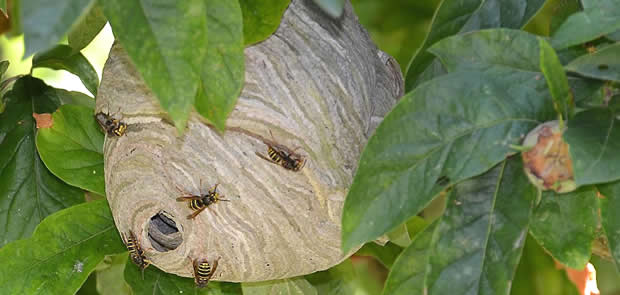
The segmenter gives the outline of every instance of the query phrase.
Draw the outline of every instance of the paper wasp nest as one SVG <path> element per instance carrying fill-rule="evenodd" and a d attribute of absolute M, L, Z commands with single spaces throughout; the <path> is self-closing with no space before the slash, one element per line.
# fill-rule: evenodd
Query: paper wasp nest
<path fill-rule="evenodd" d="M 169 123 L 154 96 L 147 88 L 122 48 L 117 44 L 113 46 L 105 67 L 97 101 L 97 111 L 108 112 L 128 124 L 127 133 L 121 137 L 107 137 L 105 145 L 105 174 L 107 195 L 119 232 L 134 232 L 146 255 L 156 267 L 170 273 L 192 277 L 192 259 L 220 259 L 213 280 L 244 282 L 287 278 L 326 269 L 342 261 L 347 256 L 340 251 L 341 210 L 362 150 L 373 130 L 402 94 L 402 77 L 397 64 L 373 44 L 347 3 L 343 17 L 335 21 L 323 13 L 309 0 L 293 0 L 285 13 L 278 31 L 265 41 L 245 49 L 245 85 L 235 108 L 227 122 L 227 131 L 221 134 L 202 123 L 196 116 L 192 117 L 184 134 L 179 136 L 174 126 Z M 297 173 L 259 158 L 256 153 L 267 155 L 267 147 L 261 139 L 272 140 L 297 152 L 307 160 L 306 166 Z M 213 204 L 194 219 L 185 218 L 194 211 L 185 202 L 177 202 L 176 198 L 186 193 L 205 193 L 218 182 L 218 192 L 230 201 Z"/>

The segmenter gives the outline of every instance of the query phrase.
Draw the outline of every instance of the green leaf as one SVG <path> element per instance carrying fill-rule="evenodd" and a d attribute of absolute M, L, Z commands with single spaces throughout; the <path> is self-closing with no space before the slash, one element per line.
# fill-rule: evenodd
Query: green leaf
<path fill-rule="evenodd" d="M 617 57 L 620 56 L 620 43 L 615 43 L 615 44 L 605 47 L 591 54 L 584 55 L 572 61 L 566 66 L 566 70 L 583 76 L 603 80 L 610 80 L 620 82 L 620 59 Z"/>
<path fill-rule="evenodd" d="M 359 278 L 356 274 L 356 271 L 350 259 L 346 259 L 341 263 L 325 271 L 316 272 L 305 276 L 308 282 L 314 286 L 319 294 L 324 295 L 346 295 L 355 294 L 359 290 L 364 290 Z M 367 292 L 361 294 L 368 294 Z"/>
<path fill-rule="evenodd" d="M 243 28 L 244 44 L 247 46 L 264 40 L 274 33 L 280 24 L 281 19 L 291 0 L 238 0 L 242 11 L 243 19 Z"/>
<path fill-rule="evenodd" d="M 538 92 L 527 85 L 516 84 L 507 77 L 498 77 L 463 71 L 448 74 L 425 83 L 402 98 L 396 106 L 385 118 L 369 141 L 362 155 L 358 169 L 344 206 L 342 227 L 344 252 L 361 243 L 369 241 L 392 229 L 420 211 L 447 185 L 478 175 L 489 169 L 513 152 L 508 145 L 520 143 L 521 136 L 543 121 L 554 118 L 553 108 Z M 446 178 L 445 183 L 437 184 L 439 177 Z"/>
<path fill-rule="evenodd" d="M 579 0 L 566 0 L 561 2 L 556 2 L 552 15 L 550 16 L 549 27 L 549 34 L 554 34 L 563 22 L 571 15 L 578 12 L 582 10 L 581 4 Z"/>
<path fill-rule="evenodd" d="M 112 27 L 116 38 L 120 41 L 147 85 L 155 93 L 163 109 L 167 111 L 179 131 L 184 129 L 190 111 L 200 85 L 200 73 L 203 68 L 208 48 L 207 38 L 217 38 L 218 32 L 207 30 L 208 19 L 207 12 L 212 10 L 203 0 L 172 1 L 164 0 L 130 1 L 122 0 L 108 0 L 99 2 Z M 237 1 L 221 1 L 229 3 Z"/>
<path fill-rule="evenodd" d="M 620 211 L 620 183 L 619 181 L 602 185 L 598 187 L 604 198 L 599 199 L 601 209 L 602 225 L 606 235 L 611 256 L 613 257 L 617 269 L 620 268 L 620 215 L 616 213 Z"/>
<path fill-rule="evenodd" d="M 131 295 L 131 289 L 124 279 L 124 270 L 129 256 L 125 253 L 122 254 L 106 256 L 102 262 L 96 267 L 96 288 L 99 295 Z"/>
<path fill-rule="evenodd" d="M 293 278 L 255 283 L 243 283 L 241 284 L 244 294 L 261 295 L 275 295 L 279 294 L 298 295 L 317 295 L 317 289 L 313 286 L 303 277 L 297 277 Z"/>
<path fill-rule="evenodd" d="M 35 136 L 36 128 L 32 113 L 51 113 L 58 107 L 59 103 L 52 94 L 54 89 L 46 85 L 41 80 L 28 76 L 24 76 L 16 81 L 11 91 L 7 92 L 4 97 L 7 110 L 0 114 L 0 161 L 0 230 L 0 246 L 17 239 L 28 237 L 39 223 L 47 216 L 61 209 L 83 202 L 84 198 L 82 191 L 66 184 L 50 173 L 40 159 L 35 147 Z"/>
<path fill-rule="evenodd" d="M 615 181 L 620 179 L 620 153 L 617 152 L 620 148 L 620 128 L 616 128 L 619 123 L 615 109 L 611 108 L 594 108 L 576 114 L 574 118 L 568 122 L 568 127 L 563 136 L 564 140 L 568 143 L 570 155 L 573 163 L 573 168 L 575 181 L 578 186 Z"/>
<path fill-rule="evenodd" d="M 20 2 L 20 9 L 21 27 L 24 31 L 25 53 L 25 58 L 37 52 L 48 49 L 60 41 L 63 36 L 68 32 L 73 24 L 83 15 L 88 11 L 95 1 L 93 0 L 66 0 L 62 1 L 48 0 L 21 0 L 12 2 Z"/>
<path fill-rule="evenodd" d="M 362 256 L 368 256 L 376 258 L 377 260 L 387 268 L 391 268 L 394 262 L 401 252 L 404 249 L 391 242 L 386 243 L 386 245 L 382 246 L 372 242 L 366 244 L 355 253 L 355 255 Z"/>
<path fill-rule="evenodd" d="M 540 68 L 545 77 L 552 99 L 555 109 L 565 120 L 569 119 L 573 112 L 573 100 L 566 74 L 554 50 L 548 42 L 544 39 L 539 37 L 540 57 Z"/>
<path fill-rule="evenodd" d="M 428 69 L 433 69 L 438 65 L 431 65 L 434 57 L 426 50 L 438 41 L 450 36 L 487 28 L 502 27 L 519 29 L 524 26 L 544 4 L 545 0 L 475 0 L 459 1 L 443 0 L 436 11 L 428 34 L 425 40 L 411 60 L 408 65 L 405 80 L 406 91 L 410 91 L 423 81 L 418 76 L 423 75 L 425 81 L 435 76 L 422 74 Z M 514 52 L 513 48 L 510 52 Z"/>
<path fill-rule="evenodd" d="M 202 68 L 202 87 L 198 92 L 195 104 L 195 108 L 202 116 L 213 124 L 222 132 L 225 128 L 225 123 L 228 116 L 233 109 L 244 83 L 244 54 L 242 18 L 241 9 L 237 1 L 207 0 L 207 23 L 209 35 L 209 41 L 205 59 Z"/>
<path fill-rule="evenodd" d="M 6 15 L 7 9 L 7 0 L 0 0 L 0 8 Z"/>
<path fill-rule="evenodd" d="M 85 48 L 96 36 L 103 28 L 107 22 L 100 5 L 94 4 L 87 13 L 71 30 L 68 35 L 68 43 L 75 51 Z"/>
<path fill-rule="evenodd" d="M 408 231 L 406 222 L 397 227 L 393 230 L 387 233 L 387 238 L 388 236 L 389 241 L 399 246 L 404 248 L 408 246 L 411 242 L 411 238 Z"/>
<path fill-rule="evenodd" d="M 607 34 L 612 33 L 620 29 L 620 18 L 617 17 L 620 15 L 620 2 L 613 0 L 602 0 L 598 1 L 594 1 L 587 5 L 584 2 L 584 11 L 579 12 L 572 15 L 557 29 L 552 38 L 552 44 L 555 49 L 561 49 L 580 44 L 600 37 Z"/>
<path fill-rule="evenodd" d="M 69 208 L 56 213 L 45 219 L 37 228 L 31 238 L 13 242 L 0 249 L 0 260 L 4 263 L 0 264 L 0 283 L 5 294 L 74 294 L 80 287 L 105 255 L 119 253 L 126 251 L 117 231 L 108 204 L 105 200 L 98 200 Z"/>
<path fill-rule="evenodd" d="M 407 247 L 397 259 L 392 267 L 385 284 L 383 294 L 388 295 L 395 295 L 424 294 L 424 284 L 432 238 L 436 228 L 437 223 L 433 223 L 416 236 L 408 248 Z"/>
<path fill-rule="evenodd" d="M 65 70 L 78 76 L 85 86 L 93 95 L 97 95 L 97 88 L 99 84 L 99 79 L 95 70 L 88 60 L 78 51 L 74 51 L 69 45 L 58 45 L 57 46 L 47 51 L 35 55 L 32 61 L 33 64 L 33 68 L 44 67 L 59 70 Z"/>
<path fill-rule="evenodd" d="M 338 18 L 342 15 L 344 7 L 344 0 L 314 0 L 315 3 L 326 13 L 333 18 Z"/>
<path fill-rule="evenodd" d="M 541 202 L 535 210 L 530 222 L 530 232 L 533 236 L 556 260 L 573 269 L 584 269 L 590 257 L 592 240 L 594 240 L 598 221 L 598 211 L 599 207 L 595 191 L 591 188 L 583 188 L 573 192 L 561 194 L 549 192 L 543 193 Z"/>
<path fill-rule="evenodd" d="M 9 61 L 5 61 L 7 60 L 3 61 L 0 61 L 0 81 L 2 81 L 3 76 L 6 72 L 9 66 Z"/>
<path fill-rule="evenodd" d="M 55 96 L 59 100 L 61 104 L 68 104 L 84 106 L 89 108 L 93 111 L 95 108 L 95 102 L 94 98 L 87 95 L 81 92 L 75 91 L 68 91 L 64 89 L 54 88 Z"/>
<path fill-rule="evenodd" d="M 150 295 L 187 294 L 208 294 L 212 295 L 237 294 L 242 294 L 238 284 L 219 282 L 209 282 L 207 287 L 200 289 L 196 287 L 193 279 L 189 278 L 180 277 L 176 275 L 163 272 L 154 266 L 150 266 L 144 270 L 144 280 L 142 277 L 142 273 L 140 269 L 130 261 L 127 261 L 125 268 L 124 277 L 126 281 L 131 287 L 134 295 L 139 295 L 146 294 Z"/>
<path fill-rule="evenodd" d="M 523 252 L 512 286 L 511 295 L 530 295 L 534 294 L 555 295 L 580 295 L 572 282 L 567 277 L 565 271 L 557 268 L 554 261 L 537 243 L 530 235 L 528 235 Z"/>
<path fill-rule="evenodd" d="M 508 294 L 526 237 L 529 220 L 538 189 L 531 185 L 524 174 L 520 157 L 513 157 L 485 174 L 455 185 L 445 212 L 439 223 L 431 246 L 426 283 L 429 294 Z"/>
<path fill-rule="evenodd" d="M 103 152 L 104 136 L 93 116 L 93 109 L 87 107 L 74 105 L 62 105 L 53 115 L 53 124 L 51 128 L 40 128 L 35 142 L 41 158 L 51 172 L 67 183 L 101 195 L 105 195 L 104 163 Z"/>

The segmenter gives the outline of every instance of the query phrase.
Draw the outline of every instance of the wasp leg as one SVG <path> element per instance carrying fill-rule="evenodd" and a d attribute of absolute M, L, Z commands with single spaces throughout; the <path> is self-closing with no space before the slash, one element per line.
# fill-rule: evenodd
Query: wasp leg
<path fill-rule="evenodd" d="M 207 208 L 209 206 L 205 206 L 203 207 L 198 210 L 197 210 L 193 213 L 187 216 L 187 219 L 193 219 L 199 214 Z"/>

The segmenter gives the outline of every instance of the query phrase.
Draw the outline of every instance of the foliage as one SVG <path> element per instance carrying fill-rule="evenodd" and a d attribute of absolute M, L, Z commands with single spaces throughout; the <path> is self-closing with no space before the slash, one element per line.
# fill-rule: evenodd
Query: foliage
<path fill-rule="evenodd" d="M 460 294 L 464 293 L 505 294 L 578 294 L 554 262 L 579 270 L 591 259 L 593 240 L 607 239 L 614 266 L 620 265 L 620 220 L 615 213 L 620 209 L 620 134 L 617 127 L 620 72 L 620 2 L 612 0 L 430 0 L 413 3 L 406 1 L 352 0 L 354 8 L 380 48 L 396 54 L 406 69 L 406 93 L 381 123 L 365 147 L 342 211 L 342 250 L 360 249 L 350 258 L 327 270 L 306 276 L 273 281 L 243 284 L 212 282 L 204 289 L 197 289 L 192 279 L 168 274 L 150 265 L 143 274 L 128 259 L 105 199 L 82 204 L 85 191 L 105 195 L 103 157 L 104 135 L 93 118 L 95 99 L 83 93 L 54 88 L 30 75 L 7 77 L 8 61 L 0 62 L 0 274 L 1 291 L 13 294 L 170 294 Z M 115 36 L 180 133 L 193 110 L 218 129 L 224 131 L 226 119 L 233 109 L 244 82 L 244 48 L 261 42 L 275 32 L 291 0 L 193 0 L 177 2 L 162 0 L 127 1 L 66 0 L 59 4 L 52 0 L 0 1 L 0 9 L 9 14 L 10 36 L 23 34 L 27 56 L 33 55 L 32 68 L 44 67 L 74 73 L 95 97 L 100 77 L 82 52 L 109 20 Z M 564 194 L 540 192 L 526 180 L 519 154 L 522 137 L 538 124 L 560 117 L 565 125 L 564 139 L 569 145 L 577 191 Z M 313 0 L 314 4 L 337 23 L 348 5 L 345 0 Z M 447 203 L 437 219 L 424 210 L 441 196 Z M 33 115 L 51 114 L 51 127 L 37 126 Z M 383 235 L 392 240 L 383 246 L 372 242 Z"/>

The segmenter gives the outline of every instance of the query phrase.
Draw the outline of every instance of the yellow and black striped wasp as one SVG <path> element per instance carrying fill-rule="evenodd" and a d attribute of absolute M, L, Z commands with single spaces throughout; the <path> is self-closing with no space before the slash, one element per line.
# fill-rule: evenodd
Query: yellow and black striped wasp
<path fill-rule="evenodd" d="M 296 149 L 291 151 L 286 147 L 282 145 L 278 144 L 274 141 L 263 139 L 263 143 L 267 146 L 267 157 L 260 153 L 255 152 L 258 156 L 272 163 L 279 165 L 288 170 L 296 172 L 301 170 L 305 165 L 306 159 L 301 156 L 295 152 Z M 273 135 L 270 129 L 270 133 L 273 139 Z"/>
<path fill-rule="evenodd" d="M 127 128 L 127 124 L 119 120 L 112 117 L 106 113 L 100 112 L 95 115 L 95 119 L 104 131 L 110 136 L 122 136 L 125 132 Z"/>
<path fill-rule="evenodd" d="M 212 262 L 211 264 L 205 259 L 200 260 L 196 259 L 193 261 L 194 275 L 195 282 L 198 288 L 203 288 L 207 285 L 217 268 L 220 257 Z"/>
<path fill-rule="evenodd" d="M 213 188 L 209 190 L 207 194 L 203 194 L 197 195 L 187 194 L 183 196 L 177 198 L 176 200 L 180 202 L 189 202 L 189 208 L 195 211 L 191 214 L 187 216 L 187 219 L 193 219 L 204 210 L 211 205 L 216 203 L 219 201 L 230 201 L 226 199 L 222 199 L 223 195 L 220 195 L 217 191 L 218 183 Z"/>
<path fill-rule="evenodd" d="M 141 247 L 139 242 L 132 231 L 129 231 L 129 235 L 127 237 L 123 232 L 121 235 L 123 241 L 127 248 L 129 252 L 130 258 L 134 264 L 135 264 L 141 269 L 142 273 L 142 277 L 144 278 L 144 269 L 149 266 L 151 262 L 146 257 Z"/>

